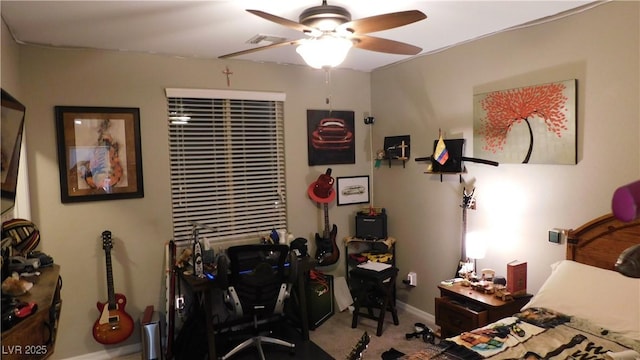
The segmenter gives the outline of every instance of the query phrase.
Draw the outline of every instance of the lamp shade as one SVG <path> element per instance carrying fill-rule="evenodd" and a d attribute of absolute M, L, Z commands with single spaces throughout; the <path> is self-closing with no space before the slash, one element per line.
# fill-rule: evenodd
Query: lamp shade
<path fill-rule="evenodd" d="M 622 186 L 615 190 L 612 200 L 612 212 L 616 218 L 624 222 L 630 222 L 640 217 L 640 180 L 635 182 Z"/>
<path fill-rule="evenodd" d="M 342 63 L 353 44 L 350 40 L 342 37 L 337 37 L 329 35 L 324 35 L 318 38 L 305 40 L 302 44 L 298 46 L 296 50 L 308 65 L 317 69 L 334 67 Z"/>
<path fill-rule="evenodd" d="M 475 259 L 481 259 L 485 257 L 486 253 L 487 246 L 486 241 L 483 235 L 479 232 L 471 232 L 467 234 L 465 239 L 466 245 L 465 251 L 468 258 Z"/>

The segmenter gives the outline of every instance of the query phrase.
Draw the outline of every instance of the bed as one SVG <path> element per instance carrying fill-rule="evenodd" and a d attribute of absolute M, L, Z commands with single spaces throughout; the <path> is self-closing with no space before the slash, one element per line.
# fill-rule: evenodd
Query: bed
<path fill-rule="evenodd" d="M 609 214 L 597 218 L 569 232 L 567 238 L 566 259 L 553 264 L 551 274 L 531 300 L 517 313 L 481 328 L 442 340 L 437 345 L 429 346 L 425 351 L 403 357 L 403 359 L 545 359 L 623 359 L 640 360 L 640 278 L 624 276 L 613 269 L 620 253 L 632 246 L 640 243 L 640 220 L 624 223 Z"/>

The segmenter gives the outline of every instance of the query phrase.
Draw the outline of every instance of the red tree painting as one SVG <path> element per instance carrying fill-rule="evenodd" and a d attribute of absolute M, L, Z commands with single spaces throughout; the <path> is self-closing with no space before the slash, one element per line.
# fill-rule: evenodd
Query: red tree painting
<path fill-rule="evenodd" d="M 547 131 L 554 133 L 560 139 L 564 131 L 568 130 L 566 112 L 567 97 L 563 94 L 566 87 L 564 83 L 546 84 L 488 93 L 479 103 L 486 115 L 480 119 L 479 126 L 476 130 L 477 135 L 481 136 L 485 142 L 483 150 L 495 153 L 504 149 L 508 135 L 515 126 L 523 123 L 527 125 L 529 133 L 529 147 L 522 163 L 528 163 L 532 154 L 534 142 L 534 135 L 530 122 L 539 119 L 545 123 Z"/>

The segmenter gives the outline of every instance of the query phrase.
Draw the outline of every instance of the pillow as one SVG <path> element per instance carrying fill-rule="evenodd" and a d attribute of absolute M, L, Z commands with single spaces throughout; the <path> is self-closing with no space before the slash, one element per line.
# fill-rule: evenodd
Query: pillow
<path fill-rule="evenodd" d="M 542 307 L 572 316 L 584 318 L 609 331 L 617 332 L 626 337 L 640 341 L 640 279 L 626 277 L 614 271 L 606 270 L 568 260 L 563 260 L 552 265 L 552 272 L 538 292 L 522 309 L 534 307 Z"/>

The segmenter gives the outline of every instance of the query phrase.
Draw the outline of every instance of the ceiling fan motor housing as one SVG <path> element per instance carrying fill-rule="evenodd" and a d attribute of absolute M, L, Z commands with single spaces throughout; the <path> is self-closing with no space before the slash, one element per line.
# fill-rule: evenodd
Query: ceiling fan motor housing
<path fill-rule="evenodd" d="M 309 8 L 304 10 L 299 17 L 299 23 L 311 27 L 315 27 L 325 31 L 332 31 L 338 26 L 347 22 L 351 21 L 351 13 L 342 7 L 329 5 L 328 6 L 324 0 L 323 5 Z M 326 22 L 329 22 L 333 25 L 329 28 L 322 25 Z"/>

